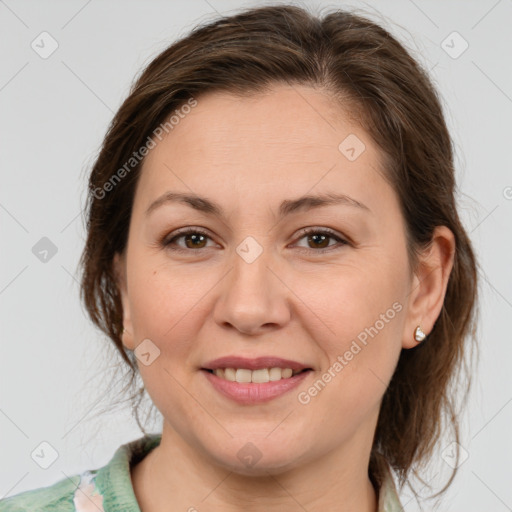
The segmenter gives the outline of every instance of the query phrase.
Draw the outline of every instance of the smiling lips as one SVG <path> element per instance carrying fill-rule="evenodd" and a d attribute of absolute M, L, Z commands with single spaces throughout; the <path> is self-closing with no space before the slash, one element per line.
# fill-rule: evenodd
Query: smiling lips
<path fill-rule="evenodd" d="M 298 362 L 269 356 L 252 359 L 249 359 L 236 356 L 226 356 L 228 357 L 219 358 L 207 363 L 204 369 L 208 370 L 213 373 L 218 377 L 232 382 L 247 383 L 262 383 L 278 381 L 282 379 L 287 379 L 309 368 Z"/>
<path fill-rule="evenodd" d="M 284 369 L 289 368 L 296 371 L 299 371 L 310 368 L 308 365 L 302 364 L 296 361 L 289 360 L 276 357 L 268 356 L 250 359 L 237 356 L 228 356 L 219 358 L 206 363 L 203 369 L 210 370 L 230 368 L 237 368 L 253 370 L 276 367 Z"/>
<path fill-rule="evenodd" d="M 294 361 L 273 357 L 262 357 L 254 359 L 248 359 L 236 356 L 228 356 L 211 361 L 202 368 L 208 379 L 217 391 L 241 404 L 251 404 L 268 401 L 283 394 L 298 385 L 312 369 L 305 365 Z"/>

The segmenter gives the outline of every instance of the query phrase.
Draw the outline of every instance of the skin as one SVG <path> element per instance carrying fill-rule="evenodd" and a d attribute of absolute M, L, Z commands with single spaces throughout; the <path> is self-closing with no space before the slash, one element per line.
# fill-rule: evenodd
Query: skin
<path fill-rule="evenodd" d="M 148 337 L 161 353 L 149 366 L 138 364 L 147 391 L 164 418 L 161 444 L 131 470 L 134 490 L 143 512 L 204 511 L 297 511 L 301 506 L 311 512 L 330 510 L 361 512 L 376 512 L 378 496 L 368 477 L 369 457 L 381 400 L 395 369 L 401 350 L 415 348 L 414 330 L 419 323 L 428 335 L 441 310 L 455 250 L 454 235 L 445 227 L 437 227 L 430 252 L 421 255 L 416 274 L 410 271 L 406 249 L 405 226 L 396 194 L 381 173 L 381 154 L 367 134 L 335 105 L 327 93 L 308 86 L 275 86 L 267 93 L 241 99 L 228 93 L 209 93 L 198 98 L 198 105 L 147 155 L 135 195 L 126 252 L 114 258 L 123 303 L 125 348 L 133 350 Z M 299 387 L 263 405 L 240 405 L 217 393 L 200 370 L 208 360 L 231 354 L 253 357 L 270 355 L 299 361 L 314 369 Z M 319 379 L 365 328 L 372 326 L 397 302 L 402 308 L 306 406 L 296 397 Z M 277 211 L 280 201 L 323 192 L 345 193 L 368 207 L 370 211 L 346 205 L 332 205 L 293 214 L 279 221 Z M 226 219 L 209 216 L 180 203 L 166 204 L 145 215 L 146 208 L 166 191 L 195 193 L 219 203 L 226 210 Z M 187 252 L 177 252 L 159 244 L 160 238 L 188 226 L 205 229 L 210 237 L 195 246 L 189 235 L 173 242 Z M 348 134 L 356 134 L 367 148 L 355 161 L 349 161 L 337 148 Z M 299 228 L 330 228 L 350 243 L 342 245 L 333 238 L 309 241 Z M 250 235 L 260 244 L 263 253 L 249 264 L 235 250 Z M 261 452 L 261 459 L 251 467 L 239 460 L 236 453 L 249 441 Z"/>

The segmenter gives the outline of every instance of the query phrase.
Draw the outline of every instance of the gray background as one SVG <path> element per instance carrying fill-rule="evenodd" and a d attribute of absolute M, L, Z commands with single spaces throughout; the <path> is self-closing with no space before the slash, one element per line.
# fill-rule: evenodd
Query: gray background
<path fill-rule="evenodd" d="M 0 220 L 1 224 L 0 307 L 1 316 L 0 401 L 0 497 L 51 484 L 70 475 L 106 464 L 119 445 L 142 435 L 127 409 L 98 414 L 120 393 L 109 381 L 116 359 L 105 338 L 96 331 L 83 312 L 78 297 L 77 264 L 84 241 L 82 214 L 88 172 L 113 113 L 120 106 L 136 73 L 173 40 L 200 23 L 257 3 L 216 0 L 158 1 L 26 1 L 0 0 L 0 38 L 3 63 L 0 70 L 1 156 Z M 512 133 L 511 0 L 447 1 L 396 0 L 384 2 L 301 2 L 303 6 L 357 8 L 395 34 L 429 70 L 442 95 L 448 123 L 454 137 L 459 188 L 458 201 L 464 223 L 474 243 L 481 266 L 480 358 L 462 427 L 462 445 L 468 456 L 438 510 L 495 511 L 512 510 L 512 439 L 512 379 L 509 364 L 511 360 L 512 274 L 510 267 L 512 220 L 512 188 L 510 138 Z M 48 469 L 39 468 L 30 455 L 45 440 L 60 454 Z M 447 54 L 442 42 L 456 30 L 470 46 L 457 59 Z M 43 236 L 49 238 L 58 251 L 43 262 L 31 251 Z M 450 473 L 441 452 L 432 459 L 431 482 Z M 55 52 L 44 59 L 30 46 L 39 44 L 39 52 L 51 50 L 51 39 L 39 35 L 46 30 L 59 45 Z M 407 511 L 419 510 L 406 489 L 401 497 Z M 451 35 L 447 42 L 457 54 L 462 48 L 463 40 Z M 448 438 L 439 444 L 442 451 L 452 441 Z M 148 428 L 158 432 L 159 422 Z M 423 494 L 421 483 L 415 486 Z"/>

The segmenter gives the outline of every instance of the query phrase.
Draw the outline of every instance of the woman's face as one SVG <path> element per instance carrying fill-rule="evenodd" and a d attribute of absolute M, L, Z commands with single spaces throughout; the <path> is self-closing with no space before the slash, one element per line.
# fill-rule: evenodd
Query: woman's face
<path fill-rule="evenodd" d="M 198 454 L 214 463 L 242 473 L 290 469 L 323 456 L 368 457 L 382 397 L 394 371 L 402 348 L 411 348 L 414 325 L 408 319 L 408 299 L 414 283 L 408 264 L 404 222 L 395 192 L 380 174 L 382 156 L 367 134 L 338 108 L 327 94 L 305 86 L 282 86 L 246 99 L 219 93 L 205 95 L 147 155 L 135 195 L 126 253 L 116 263 L 121 276 L 126 347 L 135 351 L 145 388 L 164 418 L 164 434 L 174 432 Z M 217 376 L 206 370 L 214 359 L 233 356 L 251 360 L 220 362 L 219 366 L 245 370 Z M 264 357 L 282 358 L 308 370 L 286 380 L 287 371 L 260 369 L 294 366 L 286 361 L 252 361 Z M 346 197 L 326 205 L 314 200 L 292 206 L 304 196 L 324 196 L 328 194 Z M 198 196 L 193 207 L 185 201 L 161 199 L 170 193 Z M 280 381 L 246 383 L 226 381 L 234 374 L 240 380 L 265 380 L 282 376 Z M 209 208 L 206 201 L 216 204 L 222 215 Z M 191 227 L 192 233 L 184 235 L 176 231 Z M 250 372 L 252 362 L 259 372 Z"/>

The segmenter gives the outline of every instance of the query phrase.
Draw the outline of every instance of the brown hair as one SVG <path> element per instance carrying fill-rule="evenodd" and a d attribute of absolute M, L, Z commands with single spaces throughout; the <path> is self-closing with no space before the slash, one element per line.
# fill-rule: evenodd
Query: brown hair
<path fill-rule="evenodd" d="M 400 43 L 383 28 L 362 16 L 338 10 L 319 18 L 296 6 L 279 5 L 255 8 L 199 26 L 158 55 L 139 76 L 111 123 L 90 176 L 87 209 L 87 239 L 80 263 L 82 268 L 81 297 L 92 320 L 112 341 L 130 370 L 133 384 L 137 371 L 133 353 L 127 353 L 122 344 L 122 308 L 112 265 L 114 254 L 125 250 L 134 194 L 142 162 L 138 163 L 113 185 L 112 179 L 133 155 L 171 112 L 203 93 L 217 90 L 246 95 L 266 90 L 276 83 L 311 85 L 325 90 L 356 118 L 381 149 L 386 162 L 385 175 L 398 194 L 407 229 L 407 240 L 411 269 L 416 268 L 418 251 L 429 246 L 435 226 L 445 225 L 455 234 L 456 254 L 442 310 L 427 340 L 413 349 L 402 351 L 396 370 L 383 398 L 370 459 L 370 474 L 374 482 L 381 483 L 383 464 L 388 463 L 398 474 L 401 488 L 415 465 L 428 460 L 440 438 L 442 421 L 445 414 L 458 442 L 459 433 L 455 399 L 458 389 L 452 385 L 468 351 L 467 338 L 475 339 L 475 307 L 477 295 L 477 266 L 470 241 L 459 219 L 455 204 L 455 185 L 452 142 L 444 119 L 439 97 L 427 74 Z M 451 484 L 455 472 L 441 492 Z M 134 396 L 141 397 L 142 388 Z"/>

